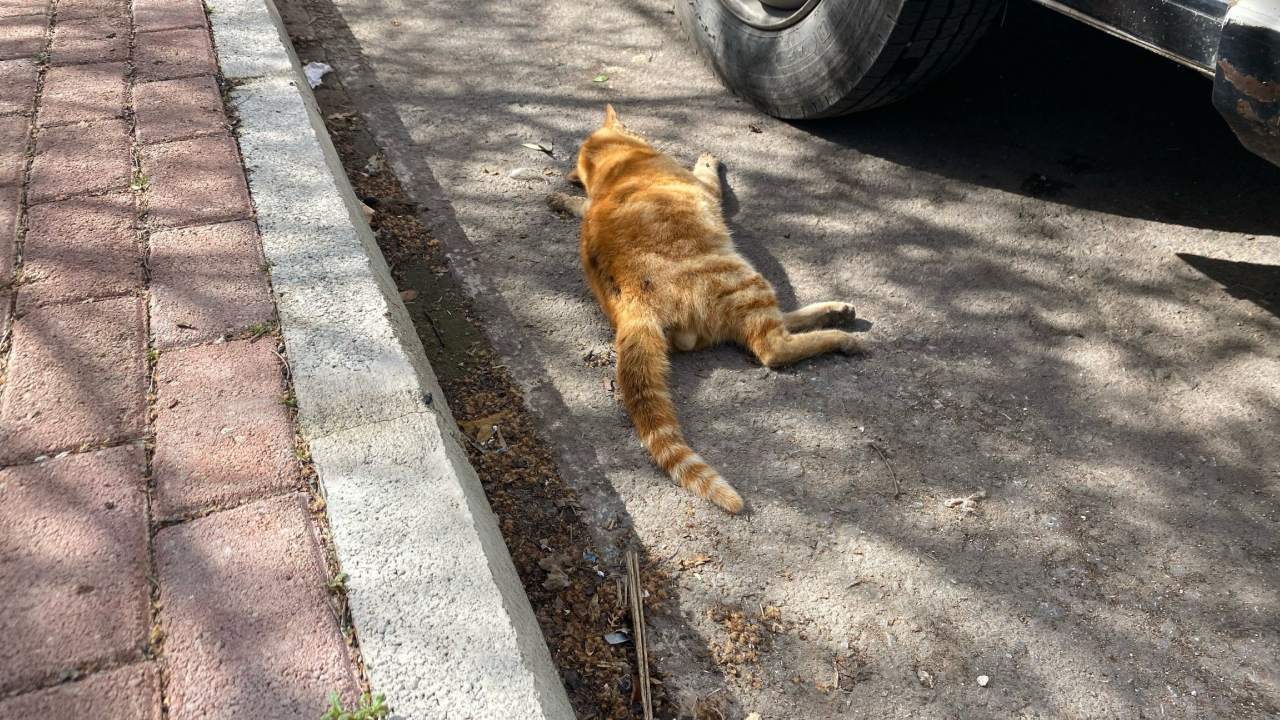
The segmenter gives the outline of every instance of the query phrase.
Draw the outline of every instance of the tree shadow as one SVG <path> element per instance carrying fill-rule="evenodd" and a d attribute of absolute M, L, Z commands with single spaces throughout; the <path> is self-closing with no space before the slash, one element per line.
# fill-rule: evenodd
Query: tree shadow
<path fill-rule="evenodd" d="M 1205 282 L 1172 254 L 1239 252 L 1246 242 L 1221 231 L 1271 228 L 1276 171 L 1240 150 L 1210 108 L 1203 80 L 1086 29 L 1025 9 L 1064 36 L 1005 38 L 1022 56 L 982 49 L 972 62 L 1036 87 L 947 80 L 905 105 L 853 118 L 791 125 L 763 119 L 708 82 L 656 2 L 640 0 L 581 9 L 546 5 L 547 24 L 530 23 L 530 4 L 487 2 L 437 7 L 413 29 L 385 30 L 394 9 L 362 0 L 336 2 L 348 29 L 338 41 L 357 50 L 359 65 L 337 68 L 450 256 L 490 335 L 553 443 L 560 471 L 586 507 L 583 531 L 599 534 L 619 517 L 618 542 L 645 542 L 655 563 L 674 570 L 675 612 L 654 625 L 659 664 L 682 693 L 731 695 L 745 712 L 762 706 L 807 717 L 840 717 L 854 712 L 948 717 L 1265 716 L 1280 706 L 1268 657 L 1276 646 L 1275 487 L 1266 464 L 1277 436 L 1273 355 L 1265 342 L 1274 324 L 1227 296 L 1204 293 Z M 529 139 L 571 149 L 596 124 L 605 99 L 615 102 L 629 123 L 687 163 L 704 150 L 722 156 L 735 201 L 727 206 L 736 238 L 787 302 L 848 299 L 876 321 L 875 352 L 866 362 L 827 356 L 774 374 L 730 348 L 676 356 L 671 389 L 691 443 L 750 499 L 752 513 L 734 519 L 693 499 L 655 472 L 608 387 L 612 368 L 586 361 L 583 350 L 609 344 L 610 333 L 580 281 L 574 242 L 578 226 L 545 210 L 546 184 L 512 182 L 501 170 L 534 163 L 563 172 L 570 153 L 531 161 L 517 148 Z M 732 637 L 712 615 L 724 605 L 782 607 L 786 623 L 767 652 L 731 679 L 714 657 Z M 1097 91 L 1099 55 L 1143 67 L 1151 83 L 1120 109 L 1085 105 Z M 826 694 L 812 682 L 851 657 L 862 658 L 857 683 Z M 1015 67 L 1056 51 L 1086 64 L 1034 72 Z M 982 487 L 989 493 L 971 516 L 943 503 Z M 607 66 L 616 88 L 590 81 Z M 710 557 L 705 565 L 682 567 L 689 555 Z M 996 679 L 985 691 L 973 682 L 980 673 Z"/>

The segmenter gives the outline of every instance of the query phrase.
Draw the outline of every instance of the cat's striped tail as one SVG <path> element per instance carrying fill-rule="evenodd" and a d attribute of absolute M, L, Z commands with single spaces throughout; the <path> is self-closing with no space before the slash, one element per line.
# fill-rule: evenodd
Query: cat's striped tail
<path fill-rule="evenodd" d="M 669 370 L 667 337 L 658 322 L 623 318 L 619 323 L 616 340 L 618 385 L 625 405 L 642 442 L 658 466 L 680 485 L 732 513 L 741 512 L 744 501 L 733 487 L 688 446 L 682 434 L 668 390 L 667 378 Z"/>

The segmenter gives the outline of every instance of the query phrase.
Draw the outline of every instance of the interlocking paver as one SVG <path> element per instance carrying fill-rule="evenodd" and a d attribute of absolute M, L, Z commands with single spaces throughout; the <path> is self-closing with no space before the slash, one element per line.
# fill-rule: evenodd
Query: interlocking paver
<path fill-rule="evenodd" d="M 204 28 L 207 21 L 201 0 L 134 0 L 133 6 L 134 20 L 138 32 L 148 32 L 180 28 Z"/>
<path fill-rule="evenodd" d="M 169 348 L 209 341 L 272 320 L 274 308 L 263 264 L 258 233 L 252 221 L 229 223 L 153 232 L 150 237 L 151 303 L 151 327 L 156 347 Z"/>
<path fill-rule="evenodd" d="M 25 58 L 34 57 L 43 50 L 46 42 L 45 36 L 48 20 L 47 15 L 18 15 L 20 16 L 0 17 L 0 60 L 15 58 Z"/>
<path fill-rule="evenodd" d="M 31 111 L 34 101 L 37 76 L 37 67 L 31 59 L 22 58 L 0 61 L 0 114 L 25 113 Z"/>
<path fill-rule="evenodd" d="M 148 179 L 147 196 L 151 222 L 158 226 L 177 226 L 210 223 L 250 217 L 252 209 L 236 145 L 229 133 L 151 146 L 143 147 L 143 170 Z"/>
<path fill-rule="evenodd" d="M 0 187 L 12 185 L 20 185 L 26 161 L 26 153 L 30 122 L 27 117 L 20 115 L 0 118 Z"/>
<path fill-rule="evenodd" d="M 325 594 L 323 565 L 302 495 L 291 495 L 259 501 L 158 531 L 155 540 L 155 555 L 161 591 L 161 620 L 167 631 L 164 658 L 168 673 L 167 695 L 171 720 L 194 718 L 315 718 L 324 708 L 326 695 L 335 689 L 348 697 L 355 695 L 355 684 L 336 621 Z"/>
<path fill-rule="evenodd" d="M 0 693 L 30 688 L 87 664 L 140 659 L 150 630 L 144 451 L 141 447 L 130 445 L 0 469 L 0 597 L 4 597 L 4 612 L 0 612 L 0 636 L 5 637 L 5 652 L 0 653 Z M 44 717 L 7 715 L 3 717 Z"/>
<path fill-rule="evenodd" d="M 284 400 L 282 368 L 271 339 L 230 342 L 162 353 L 157 365 L 156 444 L 153 459 L 157 516 L 163 519 L 180 516 L 184 512 L 230 504 L 297 487 L 299 467 L 295 454 L 294 430 Z"/>
<path fill-rule="evenodd" d="M 52 67 L 46 74 L 38 120 L 41 126 L 83 121 L 121 117 L 125 108 L 126 70 L 124 63 L 104 63 L 96 64 Z"/>
<path fill-rule="evenodd" d="M 135 64 L 140 81 L 172 79 L 202 75 L 211 75 L 218 72 L 207 30 L 203 29 L 182 29 L 143 33 L 139 33 L 135 40 Z"/>
<path fill-rule="evenodd" d="M 142 254 L 135 227 L 135 207 L 132 194 L 127 191 L 100 196 L 81 196 L 30 208 L 24 251 L 23 283 L 19 292 L 20 310 L 35 305 L 114 296 L 139 291 L 143 285 Z"/>
<path fill-rule="evenodd" d="M 128 55 L 129 28 L 127 20 L 92 19 L 59 21 L 55 27 L 50 61 L 55 65 L 100 62 L 121 62 L 126 60 Z"/>
<path fill-rule="evenodd" d="M 0 0 L 0 17 L 6 17 L 26 15 L 45 15 L 49 12 L 50 6 L 50 0 Z"/>
<path fill-rule="evenodd" d="M 104 120 L 67 126 L 43 129 L 37 137 L 35 156 L 32 163 L 29 190 L 29 202 L 42 202 L 81 193 L 104 190 L 129 188 L 132 162 L 127 125 L 117 120 Z"/>
<path fill-rule="evenodd" d="M 227 129 L 222 100 L 216 81 L 210 76 L 139 84 L 133 90 L 139 142 L 154 143 L 223 131 Z"/>
<path fill-rule="evenodd" d="M 20 719 L 59 720 L 83 720 L 90 718 L 117 720 L 158 720 L 162 717 L 159 675 L 153 662 L 135 664 L 94 674 L 82 680 L 22 695 L 0 702 L 0 717 Z"/>
<path fill-rule="evenodd" d="M 57 8 L 59 22 L 70 20 L 95 18 L 102 19 L 128 19 L 128 5 L 126 0 L 59 0 Z"/>
<path fill-rule="evenodd" d="M 86 303 L 57 305 L 31 309 L 14 323 L 8 373 L 0 406 L 0 465 L 32 458 L 59 449 L 106 443 L 142 435 L 146 419 L 145 308 L 141 298 L 127 297 Z"/>

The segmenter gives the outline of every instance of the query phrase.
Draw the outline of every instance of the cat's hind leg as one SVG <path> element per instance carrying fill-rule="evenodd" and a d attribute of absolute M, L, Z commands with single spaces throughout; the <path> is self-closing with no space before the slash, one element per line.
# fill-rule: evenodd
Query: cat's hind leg
<path fill-rule="evenodd" d="M 842 324 L 851 324 L 856 318 L 856 313 L 853 305 L 843 302 L 820 302 L 807 305 L 796 310 L 783 314 L 783 322 L 787 331 L 796 332 L 822 326 Z"/>
<path fill-rule="evenodd" d="M 695 177 L 717 198 L 721 197 L 720 163 L 717 157 L 708 153 L 703 153 L 697 160 L 692 170 Z"/>
<path fill-rule="evenodd" d="M 770 331 L 753 335 L 748 338 L 748 347 L 763 364 L 771 368 L 779 368 L 818 355 L 833 352 L 848 354 L 862 353 L 863 349 L 856 336 L 841 330 L 819 330 L 793 334 L 788 331 L 781 325 Z"/>
<path fill-rule="evenodd" d="M 587 197 L 575 196 L 556 192 L 558 193 L 550 193 L 547 197 L 547 203 L 550 208 L 556 211 L 569 213 L 577 217 L 583 217 L 588 208 L 591 200 Z"/>

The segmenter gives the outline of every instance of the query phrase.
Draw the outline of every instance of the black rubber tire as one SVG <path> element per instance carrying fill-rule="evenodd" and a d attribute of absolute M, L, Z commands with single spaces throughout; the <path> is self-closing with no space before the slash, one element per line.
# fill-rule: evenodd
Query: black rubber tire
<path fill-rule="evenodd" d="M 676 15 L 699 51 L 729 88 L 770 115 L 791 119 L 830 117 L 861 111 L 897 101 L 944 73 L 968 52 L 998 16 L 1005 0 L 822 0 L 797 24 L 780 30 L 762 30 L 747 25 L 717 0 L 676 0 Z"/>

